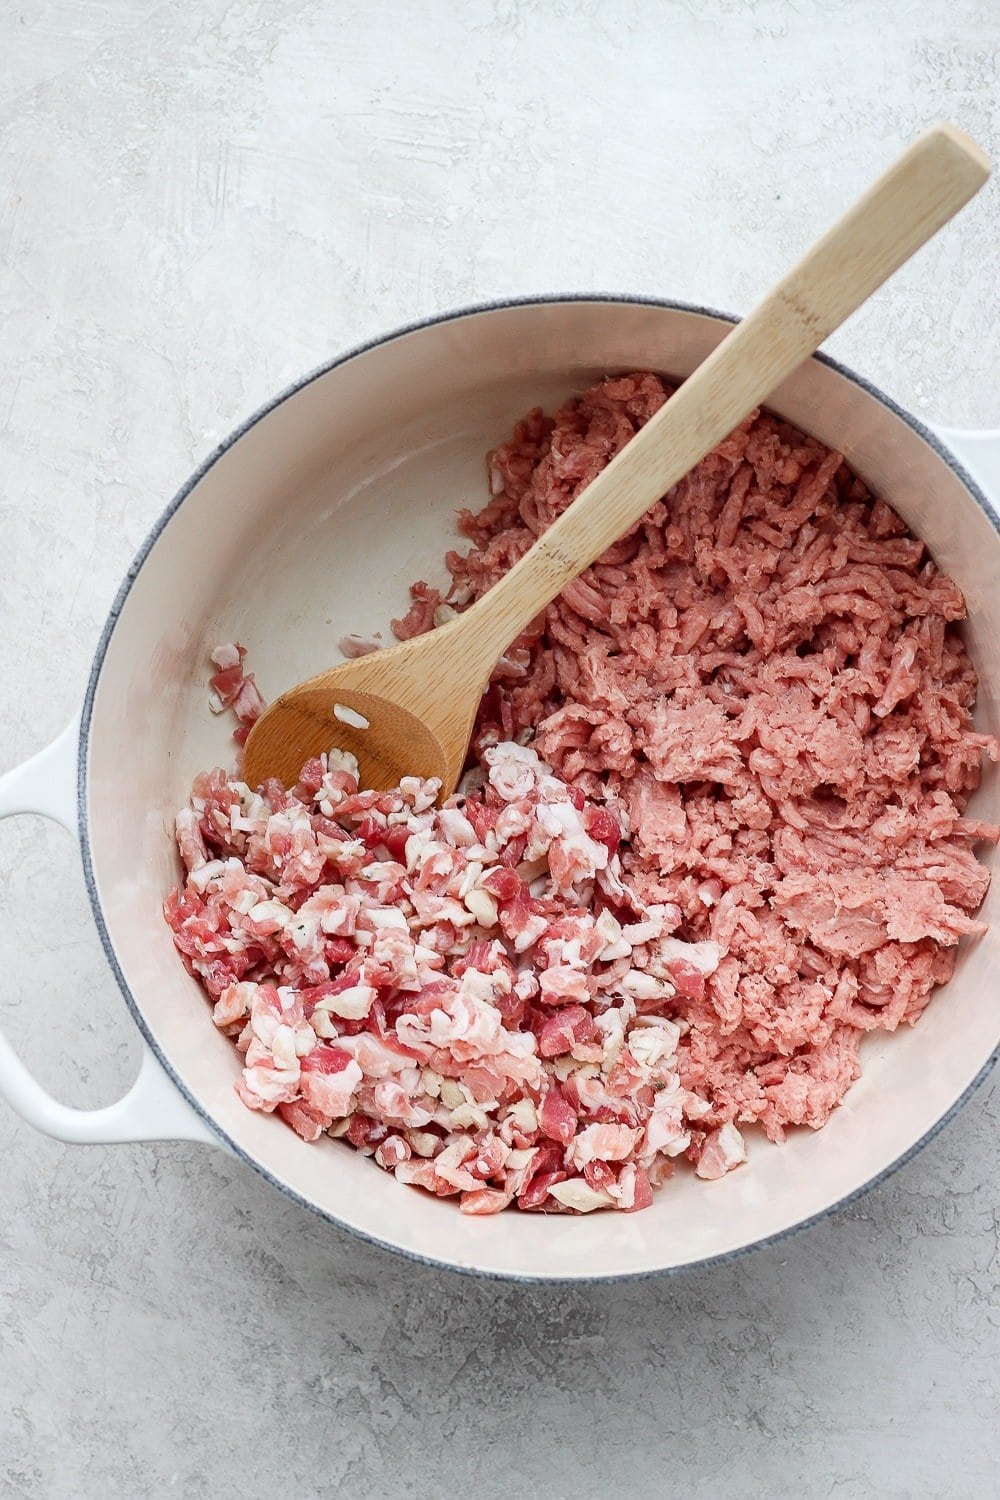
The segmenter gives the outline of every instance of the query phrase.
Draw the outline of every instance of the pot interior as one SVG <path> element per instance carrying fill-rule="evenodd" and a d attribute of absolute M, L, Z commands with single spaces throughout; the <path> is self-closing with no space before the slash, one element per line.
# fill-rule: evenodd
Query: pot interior
<path fill-rule="evenodd" d="M 684 377 L 715 347 L 729 325 L 706 313 L 626 302 L 570 300 L 495 308 L 423 326 L 357 354 L 310 381 L 257 420 L 207 468 L 159 531 L 124 600 L 97 676 L 89 728 L 86 826 L 96 886 L 95 909 L 144 1029 L 190 1095 L 238 1149 L 287 1190 L 350 1227 L 417 1256 L 499 1275 L 582 1278 L 634 1274 L 680 1266 L 734 1251 L 800 1223 L 861 1188 L 914 1146 L 969 1088 L 1000 1042 L 1000 1016 L 988 977 L 1000 968 L 1000 891 L 987 897 L 988 935 L 963 946 L 957 972 L 914 1029 L 865 1043 L 863 1075 L 822 1133 L 798 1132 L 780 1149 L 750 1135 L 751 1165 L 707 1186 L 682 1171 L 642 1214 L 555 1218 L 513 1214 L 467 1219 L 451 1203 L 405 1188 L 340 1142 L 305 1144 L 277 1119 L 248 1112 L 234 1096 L 239 1057 L 213 1026 L 204 995 L 176 957 L 159 905 L 179 873 L 171 838 L 172 821 L 196 770 L 232 761 L 231 724 L 207 711 L 208 652 L 221 641 L 241 639 L 266 698 L 338 660 L 337 640 L 348 631 L 389 633 L 388 620 L 405 611 L 410 580 L 443 581 L 442 553 L 457 540 L 453 515 L 486 499 L 484 455 L 532 405 L 554 406 L 604 373 L 642 368 Z M 981 676 L 978 722 L 996 734 L 1000 619 L 1000 542 L 989 519 L 949 464 L 903 419 L 845 375 L 813 359 L 778 391 L 769 406 L 841 452 L 871 487 L 893 505 L 967 594 L 968 639 Z M 989 767 L 973 805 L 976 815 L 1000 822 L 1000 776 Z"/>

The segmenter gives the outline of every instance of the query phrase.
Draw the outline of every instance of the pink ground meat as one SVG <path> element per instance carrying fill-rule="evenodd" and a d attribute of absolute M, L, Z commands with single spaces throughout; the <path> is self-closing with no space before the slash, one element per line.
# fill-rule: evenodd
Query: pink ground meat
<path fill-rule="evenodd" d="M 354 763 L 334 752 L 305 766 L 298 788 L 250 788 L 219 770 L 199 777 L 176 829 L 187 878 L 165 905 L 180 953 L 215 1002 L 215 1020 L 246 1056 L 238 1093 L 249 1108 L 278 1113 L 306 1139 L 341 1135 L 402 1181 L 459 1198 L 463 1211 L 642 1209 L 682 1155 L 710 1180 L 746 1159 L 741 1126 L 758 1124 L 777 1142 L 790 1125 L 822 1126 L 857 1076 L 863 1034 L 914 1022 L 953 967 L 958 939 L 983 930 L 973 917 L 989 881 L 972 848 L 1000 830 L 963 816 L 985 754 L 1000 759 L 1000 745 L 971 727 L 976 678 L 958 629 L 965 601 L 887 505 L 872 496 L 836 454 L 768 415 L 754 414 L 559 598 L 507 652 L 482 703 L 464 793 L 436 810 L 435 785 L 410 778 L 389 794 L 358 791 Z M 435 626 L 485 592 L 663 402 L 668 392 L 652 374 L 606 380 L 549 418 L 533 411 L 490 458 L 491 501 L 459 522 L 473 549 L 447 554 L 453 582 L 447 596 L 421 582 L 395 633 L 404 638 Z M 216 653 L 215 706 L 236 708 L 244 735 L 263 704 L 237 646 Z"/>

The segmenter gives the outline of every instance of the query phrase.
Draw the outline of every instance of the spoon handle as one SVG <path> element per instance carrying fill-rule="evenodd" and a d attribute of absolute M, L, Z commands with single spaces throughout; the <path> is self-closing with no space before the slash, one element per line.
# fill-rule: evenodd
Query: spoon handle
<path fill-rule="evenodd" d="M 635 524 L 652 504 L 692 469 L 918 249 L 954 216 L 988 179 L 991 164 L 976 144 L 953 126 L 941 122 L 922 134 L 723 341 L 510 571 L 462 618 L 463 656 L 488 671 L 502 651 L 561 590 Z"/>

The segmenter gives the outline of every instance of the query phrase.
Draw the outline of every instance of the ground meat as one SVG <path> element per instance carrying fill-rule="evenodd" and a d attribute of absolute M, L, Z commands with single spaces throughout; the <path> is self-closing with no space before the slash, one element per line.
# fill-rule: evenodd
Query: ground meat
<path fill-rule="evenodd" d="M 435 783 L 408 778 L 392 793 L 359 792 L 354 760 L 334 752 L 306 763 L 297 788 L 251 787 L 219 770 L 199 777 L 176 830 L 186 878 L 164 906 L 179 952 L 214 1001 L 214 1020 L 246 1056 L 238 1091 L 248 1108 L 277 1113 L 304 1138 L 342 1137 L 404 1182 L 459 1199 L 464 1212 L 642 1210 L 683 1155 L 710 1181 L 747 1159 L 741 1127 L 757 1123 L 777 1142 L 791 1125 L 822 1126 L 857 1076 L 863 1034 L 914 1022 L 953 967 L 957 941 L 983 930 L 973 917 L 989 881 L 972 848 L 1000 829 L 963 816 L 985 754 L 1000 759 L 1000 744 L 971 727 L 976 678 L 958 630 L 965 602 L 887 505 L 871 496 L 836 454 L 771 417 L 755 413 L 550 606 L 499 662 L 479 712 L 464 791 L 437 810 Z M 667 398 L 653 375 L 607 379 L 550 418 L 533 411 L 489 458 L 490 502 L 459 522 L 473 549 L 449 553 L 450 591 L 414 584 L 412 609 L 393 626 L 403 639 L 445 622 L 489 588 Z M 244 737 L 262 702 L 236 645 L 215 652 L 214 708 L 235 707 Z M 352 637 L 353 655 L 380 644 Z"/>
<path fill-rule="evenodd" d="M 1000 744 L 972 729 L 976 676 L 959 631 L 965 600 L 887 504 L 873 496 L 837 454 L 766 413 L 754 413 L 573 584 L 508 651 L 484 700 L 473 742 L 478 751 L 502 738 L 527 736 L 564 782 L 614 811 L 628 833 L 622 848 L 623 877 L 640 900 L 678 906 L 682 939 L 715 942 L 725 956 L 714 974 L 679 991 L 670 1013 L 685 1026 L 678 1052 L 682 1082 L 710 1102 L 709 1127 L 756 1122 L 776 1141 L 790 1124 L 822 1125 L 858 1075 L 858 1045 L 865 1032 L 915 1022 L 936 986 L 951 976 L 958 939 L 984 930 L 974 918 L 990 879 L 972 849 L 1000 829 L 962 817 L 985 755 L 998 760 Z M 670 393 L 654 375 L 638 374 L 603 381 L 550 418 L 533 411 L 489 458 L 491 499 L 483 511 L 459 517 L 473 550 L 447 554 L 459 610 L 486 591 L 659 407 Z M 419 620 L 426 591 L 418 584 L 408 625 Z"/>

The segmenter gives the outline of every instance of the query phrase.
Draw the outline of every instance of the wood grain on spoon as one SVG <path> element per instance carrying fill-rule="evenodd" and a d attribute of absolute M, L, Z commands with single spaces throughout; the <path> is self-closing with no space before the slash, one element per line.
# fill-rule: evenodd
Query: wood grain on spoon
<path fill-rule="evenodd" d="M 443 798 L 452 793 L 462 772 L 476 710 L 493 666 L 511 642 L 560 591 L 607 549 L 756 407 L 896 270 L 961 209 L 989 177 L 990 163 L 975 143 L 953 127 L 940 123 L 922 135 L 743 320 L 499 582 L 463 614 L 425 635 L 335 667 L 287 691 L 268 708 L 251 732 L 245 749 L 244 778 L 253 787 L 271 775 L 292 786 L 307 758 L 337 746 L 357 755 L 363 786 L 382 789 L 396 785 L 404 774 L 441 778 Z M 365 728 L 344 721 L 344 708 L 368 721 Z"/>

